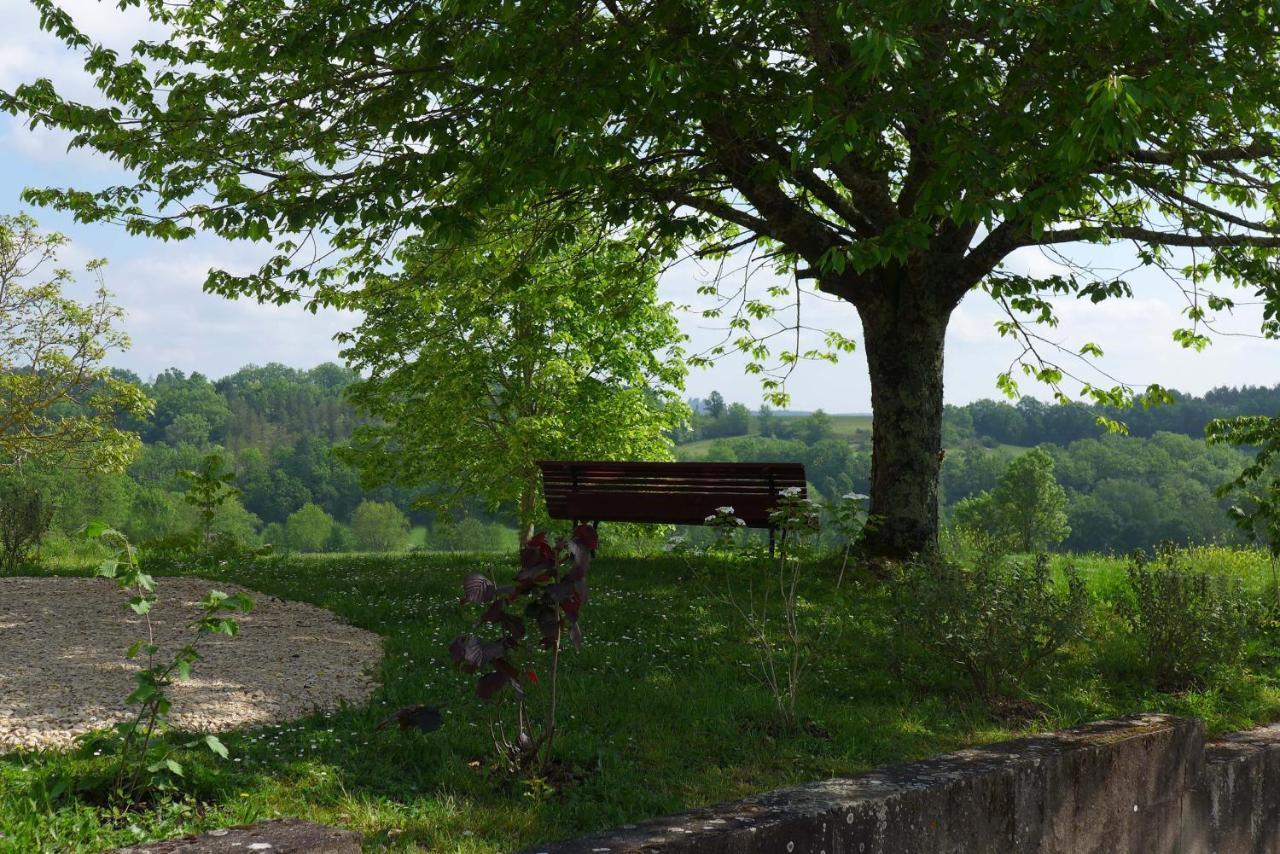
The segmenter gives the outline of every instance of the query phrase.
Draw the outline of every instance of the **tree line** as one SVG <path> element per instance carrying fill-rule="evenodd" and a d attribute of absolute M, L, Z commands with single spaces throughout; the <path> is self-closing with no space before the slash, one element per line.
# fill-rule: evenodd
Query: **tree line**
<path fill-rule="evenodd" d="M 943 456 L 939 490 L 940 517 L 945 523 L 972 522 L 981 515 L 980 502 L 995 502 L 988 507 L 1013 507 L 1031 491 L 999 493 L 1001 479 L 1035 448 L 1034 464 L 1022 463 L 1021 483 L 1053 483 L 1061 489 L 1061 503 L 1050 511 L 1063 515 L 1052 527 L 1062 534 L 1047 544 L 1074 551 L 1128 551 L 1164 542 L 1187 543 L 1238 541 L 1241 535 L 1227 511 L 1230 502 L 1217 494 L 1219 487 L 1235 478 L 1252 459 L 1252 452 L 1203 440 L 1210 420 L 1260 412 L 1280 412 L 1280 385 L 1270 387 L 1216 388 L 1201 396 L 1174 393 L 1174 403 L 1146 410 L 1122 410 L 1073 404 L 1049 405 L 1028 397 L 1012 403 L 984 400 L 946 408 L 944 427 L 948 440 Z M 804 463 L 811 486 L 825 499 L 868 491 L 872 458 L 864 436 L 838 437 L 832 430 L 831 417 L 820 411 L 806 416 L 779 414 L 765 407 L 731 423 L 739 435 L 719 436 L 738 404 L 713 407 L 694 400 L 695 418 L 685 442 L 716 437 L 697 457 L 726 461 L 791 461 Z M 1097 422 L 1099 417 L 1120 416 L 1130 427 L 1127 435 L 1110 433 Z"/>
<path fill-rule="evenodd" d="M 40 490 L 54 509 L 53 527 L 68 537 L 92 520 L 105 517 L 139 543 L 163 544 L 185 536 L 195 525 L 195 512 L 184 498 L 190 487 L 184 473 L 197 472 L 215 454 L 233 475 L 237 494 L 217 507 L 212 529 L 249 546 L 265 544 L 305 551 L 404 549 L 410 542 L 410 525 L 433 529 L 424 544 L 445 548 L 490 548 L 510 522 L 509 514 L 487 512 L 480 502 L 460 500 L 452 517 L 417 507 L 415 489 L 392 486 L 365 488 L 353 468 L 338 458 L 334 450 L 344 446 L 362 420 L 345 397 L 357 377 L 350 369 L 328 362 L 306 371 L 277 364 L 245 367 L 219 380 L 170 368 L 148 382 L 127 371 L 113 370 L 114 380 L 136 387 L 155 403 L 150 414 L 119 413 L 118 429 L 141 436 L 141 449 L 122 471 L 89 471 L 73 466 L 30 463 L 19 474 L 23 483 Z M 4 476 L 17 481 L 18 471 Z"/>

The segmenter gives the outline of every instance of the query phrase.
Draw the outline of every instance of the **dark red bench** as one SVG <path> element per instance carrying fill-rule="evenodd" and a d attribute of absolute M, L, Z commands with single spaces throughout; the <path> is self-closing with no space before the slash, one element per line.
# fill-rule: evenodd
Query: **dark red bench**
<path fill-rule="evenodd" d="M 540 461 L 547 508 L 550 518 L 597 524 L 602 521 L 700 525 L 721 506 L 733 506 L 735 515 L 752 528 L 766 528 L 773 532 L 769 517 L 782 490 L 797 487 L 806 496 L 806 479 L 802 463 Z"/>

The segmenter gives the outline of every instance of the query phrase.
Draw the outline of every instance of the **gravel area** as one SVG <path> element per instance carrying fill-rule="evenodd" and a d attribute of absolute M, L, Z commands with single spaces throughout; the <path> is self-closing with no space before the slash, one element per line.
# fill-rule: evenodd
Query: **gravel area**
<path fill-rule="evenodd" d="M 201 643 L 203 659 L 193 667 L 191 681 L 173 685 L 171 720 L 175 726 L 192 731 L 219 731 L 298 718 L 315 710 L 365 702 L 373 691 L 383 646 L 379 635 L 344 624 L 329 611 L 304 603 L 288 601 L 233 585 L 196 578 L 157 578 L 158 603 L 151 616 L 162 650 L 172 650 L 186 638 L 185 627 L 196 613 L 196 604 L 211 589 L 250 594 L 255 610 L 238 618 L 242 629 L 237 638 L 211 637 Z M 125 649 L 146 632 L 141 620 L 124 606 L 128 597 L 107 579 L 0 577 L 0 753 L 22 747 L 67 747 L 79 733 L 108 726 L 129 714 L 123 698 L 131 691 L 137 663 L 126 658 Z"/>

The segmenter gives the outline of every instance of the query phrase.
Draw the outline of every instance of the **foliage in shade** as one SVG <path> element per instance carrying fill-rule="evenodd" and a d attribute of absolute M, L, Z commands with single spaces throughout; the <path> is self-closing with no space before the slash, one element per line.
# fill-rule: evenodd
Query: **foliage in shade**
<path fill-rule="evenodd" d="M 0 572 L 12 572 L 31 558 L 50 528 L 54 514 L 55 507 L 42 492 L 19 481 L 0 484 Z"/>
<path fill-rule="evenodd" d="M 985 550 L 968 561 L 926 557 L 903 567 L 891 588 L 889 613 L 898 664 L 919 669 L 925 679 L 935 678 L 937 672 L 958 671 L 975 694 L 991 701 L 1016 697 L 1031 676 L 1043 674 L 1068 644 L 1085 636 L 1092 603 L 1082 574 L 1071 564 L 1064 566 L 1065 585 L 1056 584 L 1048 556 L 1043 554 L 1005 562 L 999 550 Z"/>

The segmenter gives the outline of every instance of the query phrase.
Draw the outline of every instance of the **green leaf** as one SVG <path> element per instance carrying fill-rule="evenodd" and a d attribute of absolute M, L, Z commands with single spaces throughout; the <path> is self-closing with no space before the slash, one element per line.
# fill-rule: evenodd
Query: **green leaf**
<path fill-rule="evenodd" d="M 224 759 L 228 758 L 229 753 L 227 748 L 224 745 L 215 735 L 210 734 L 205 736 L 204 740 L 209 749 L 220 757 Z"/>

